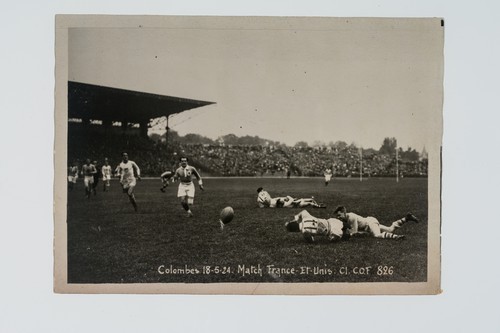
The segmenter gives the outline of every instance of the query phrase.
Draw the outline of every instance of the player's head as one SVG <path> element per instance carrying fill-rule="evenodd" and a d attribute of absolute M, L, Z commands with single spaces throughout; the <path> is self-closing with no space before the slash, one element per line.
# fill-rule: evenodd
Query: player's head
<path fill-rule="evenodd" d="M 90 158 L 89 160 L 87 157 L 86 162 L 87 165 L 90 164 Z"/>
<path fill-rule="evenodd" d="M 128 160 L 128 153 L 124 152 L 122 154 L 122 158 L 124 162 L 127 162 Z"/>
<path fill-rule="evenodd" d="M 97 161 L 95 159 L 93 162 L 94 165 L 97 165 Z"/>
<path fill-rule="evenodd" d="M 263 190 L 261 190 L 258 195 L 257 202 L 265 206 L 269 206 L 271 203 L 271 197 L 267 191 Z"/>
<path fill-rule="evenodd" d="M 340 219 L 340 220 L 344 220 L 346 219 L 346 215 L 347 211 L 345 207 L 346 206 L 339 206 L 335 209 L 334 213 L 334 217 Z"/>
<path fill-rule="evenodd" d="M 182 167 L 186 167 L 188 162 L 188 158 L 186 157 L 180 157 L 179 162 L 180 160 L 180 164 Z"/>
<path fill-rule="evenodd" d="M 260 193 L 263 189 L 264 188 L 260 187 L 257 189 L 257 193 Z"/>
<path fill-rule="evenodd" d="M 107 165 L 109 162 L 108 158 L 105 158 L 104 161 L 105 164 Z"/>

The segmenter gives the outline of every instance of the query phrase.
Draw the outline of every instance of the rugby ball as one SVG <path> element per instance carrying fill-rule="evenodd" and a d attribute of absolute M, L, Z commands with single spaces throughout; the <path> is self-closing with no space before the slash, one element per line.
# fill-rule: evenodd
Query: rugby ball
<path fill-rule="evenodd" d="M 227 224 L 233 220 L 234 216 L 234 211 L 232 207 L 228 206 L 228 207 L 223 208 L 220 214 L 220 219 L 223 224 Z"/>

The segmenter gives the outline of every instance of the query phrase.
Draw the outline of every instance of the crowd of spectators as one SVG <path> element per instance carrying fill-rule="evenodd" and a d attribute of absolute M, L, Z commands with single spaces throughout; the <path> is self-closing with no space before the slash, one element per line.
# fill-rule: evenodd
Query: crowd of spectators
<path fill-rule="evenodd" d="M 100 163 L 107 157 L 113 167 L 119 164 L 123 150 L 128 152 L 130 159 L 136 162 L 139 166 L 143 175 L 150 176 L 157 176 L 166 170 L 174 169 L 178 164 L 178 157 L 187 156 L 191 164 L 199 169 L 204 175 L 221 176 L 280 176 L 285 177 L 288 172 L 293 176 L 322 176 L 325 169 L 329 167 L 333 168 L 335 176 L 342 177 L 358 177 L 362 163 L 363 175 L 369 177 L 377 177 L 394 176 L 398 167 L 401 176 L 410 177 L 427 177 L 427 159 L 411 160 L 399 159 L 397 168 L 395 155 L 381 154 L 373 150 L 364 150 L 362 154 L 358 148 L 352 145 L 343 148 L 325 147 L 292 147 L 284 145 L 235 145 L 213 144 L 184 144 L 177 142 L 166 144 L 137 136 L 133 135 L 116 135 L 104 137 L 104 134 L 88 135 L 81 135 L 74 133 L 68 140 L 68 148 L 69 163 L 81 164 L 87 157 Z"/>

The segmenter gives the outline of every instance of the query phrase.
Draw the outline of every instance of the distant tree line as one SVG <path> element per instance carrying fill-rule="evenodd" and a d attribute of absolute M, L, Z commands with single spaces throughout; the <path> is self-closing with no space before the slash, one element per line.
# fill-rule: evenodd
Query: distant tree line
<path fill-rule="evenodd" d="M 170 130 L 168 134 L 168 142 L 176 142 L 180 144 L 202 144 L 215 145 L 250 146 L 272 146 L 277 147 L 286 145 L 276 141 L 261 138 L 257 136 L 245 136 L 239 137 L 234 134 L 229 134 L 219 137 L 215 140 L 209 138 L 198 134 L 190 133 L 183 136 L 179 135 L 175 130 Z M 397 148 L 397 140 L 393 137 L 385 137 L 378 151 L 372 148 L 362 149 L 363 155 L 368 154 L 395 155 L 397 149 L 399 158 L 411 161 L 418 161 L 420 157 L 420 153 L 410 147 L 405 150 L 401 147 Z M 304 141 L 299 141 L 292 147 L 299 148 L 322 148 L 329 147 L 333 149 L 341 150 L 349 148 L 353 148 L 360 149 L 353 143 L 349 144 L 343 141 L 331 141 L 327 143 L 316 140 L 310 145 Z M 157 142 L 162 142 L 166 141 L 166 134 L 161 135 L 154 133 L 150 135 L 151 139 Z"/>

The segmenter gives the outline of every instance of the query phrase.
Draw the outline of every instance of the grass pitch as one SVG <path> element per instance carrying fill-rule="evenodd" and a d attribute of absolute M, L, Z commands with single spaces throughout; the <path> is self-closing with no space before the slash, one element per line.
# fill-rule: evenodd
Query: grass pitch
<path fill-rule="evenodd" d="M 423 282 L 427 280 L 427 179 L 403 179 L 398 183 L 393 179 L 352 179 L 336 178 L 326 187 L 322 178 L 274 179 L 258 178 L 205 178 L 205 192 L 197 188 L 192 218 L 188 218 L 177 197 L 177 184 L 170 184 L 165 193 L 160 192 L 161 181 L 152 179 L 139 181 L 135 192 L 140 211 L 136 214 L 117 181 L 113 181 L 109 192 L 102 192 L 102 182 L 98 187 L 97 195 L 86 200 L 81 178 L 73 191 L 68 193 L 68 283 L 134 283 L 173 282 L 198 283 L 227 282 Z M 367 237 L 332 243 L 320 237 L 315 244 L 307 244 L 300 233 L 287 233 L 283 224 L 301 209 L 259 209 L 256 200 L 258 186 L 264 187 L 273 196 L 315 197 L 316 201 L 327 204 L 327 209 L 307 208 L 312 215 L 323 218 L 330 217 L 337 205 L 345 205 L 348 210 L 364 216 L 374 216 L 383 224 L 388 225 L 411 211 L 420 219 L 420 223 L 407 222 L 397 233 L 407 235 L 405 240 L 378 239 Z M 235 219 L 221 232 L 218 221 L 220 210 L 227 206 L 234 207 Z"/>

